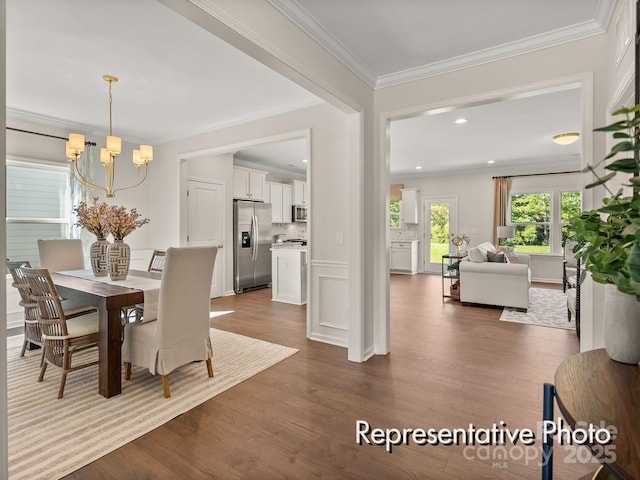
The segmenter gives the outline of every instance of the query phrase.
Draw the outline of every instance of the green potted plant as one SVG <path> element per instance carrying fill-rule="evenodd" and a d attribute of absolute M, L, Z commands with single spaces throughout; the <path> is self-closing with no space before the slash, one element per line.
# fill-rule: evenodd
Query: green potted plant
<path fill-rule="evenodd" d="M 570 220 L 572 231 L 571 238 L 577 242 L 574 251 L 591 274 L 594 281 L 606 285 L 605 302 L 605 348 L 612 359 L 626 363 L 637 364 L 640 359 L 640 132 L 640 105 L 615 111 L 614 115 L 623 118 L 607 126 L 595 129 L 595 131 L 612 133 L 617 142 L 606 157 L 594 166 L 589 166 L 583 171 L 592 173 L 596 180 L 585 188 L 604 186 L 608 195 L 603 200 L 603 206 L 596 210 L 585 211 Z M 623 187 L 614 192 L 610 187 L 610 182 L 619 173 L 628 175 Z M 615 157 L 613 161 L 605 165 L 606 174 L 598 174 L 598 167 Z"/>

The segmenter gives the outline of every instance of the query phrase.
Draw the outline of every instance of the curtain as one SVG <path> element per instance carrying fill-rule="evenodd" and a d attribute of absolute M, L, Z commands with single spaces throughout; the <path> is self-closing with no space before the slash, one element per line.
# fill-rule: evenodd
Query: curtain
<path fill-rule="evenodd" d="M 510 181 L 509 177 L 495 177 L 494 182 L 494 211 L 493 234 L 493 241 L 494 245 L 498 245 L 497 228 L 499 226 L 507 225 L 507 213 L 509 197 Z"/>
<path fill-rule="evenodd" d="M 92 189 L 91 189 L 77 180 L 74 174 L 74 165 L 70 161 L 70 195 L 71 209 L 70 238 L 81 238 L 85 255 L 85 264 L 89 266 L 89 253 L 90 245 L 95 241 L 95 237 L 90 233 L 84 229 L 75 225 L 76 221 L 76 216 L 72 209 L 78 206 L 80 202 L 84 202 L 90 205 L 93 203 Z M 76 162 L 78 163 L 78 168 L 82 176 L 88 179 L 93 179 L 94 147 L 90 144 L 86 144 L 85 150 Z"/>

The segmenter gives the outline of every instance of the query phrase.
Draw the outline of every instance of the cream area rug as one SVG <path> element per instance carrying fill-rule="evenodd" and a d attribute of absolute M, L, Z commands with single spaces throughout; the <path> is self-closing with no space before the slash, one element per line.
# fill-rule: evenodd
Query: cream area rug
<path fill-rule="evenodd" d="M 7 338 L 9 479 L 58 479 L 126 444 L 213 397 L 296 353 L 295 349 L 211 328 L 213 355 L 214 378 L 208 378 L 204 361 L 179 368 L 170 374 L 171 398 L 164 399 L 160 377 L 150 375 L 147 369 L 133 367 L 131 380 L 122 382 L 122 394 L 108 399 L 97 393 L 97 365 L 68 374 L 63 400 L 56 399 L 61 370 L 49 365 L 43 382 L 38 384 L 40 350 L 33 350 L 20 359 L 19 354 L 23 339 L 22 335 Z"/>
<path fill-rule="evenodd" d="M 529 307 L 527 312 L 519 312 L 512 308 L 508 307 L 503 310 L 500 320 L 504 321 L 527 324 L 571 330 L 575 330 L 575 321 L 569 322 L 567 312 L 567 295 L 560 290 L 552 289 L 531 288 L 529 292 Z"/>

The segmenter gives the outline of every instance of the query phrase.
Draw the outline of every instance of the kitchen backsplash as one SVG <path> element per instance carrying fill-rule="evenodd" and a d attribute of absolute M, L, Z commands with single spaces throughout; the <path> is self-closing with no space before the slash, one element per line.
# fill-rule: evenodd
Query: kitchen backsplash
<path fill-rule="evenodd" d="M 398 228 L 390 229 L 390 240 L 419 240 L 418 224 L 411 224 L 407 225 L 406 224 Z"/>
<path fill-rule="evenodd" d="M 285 239 L 307 239 L 306 232 L 306 224 L 302 223 L 292 223 L 288 224 L 272 224 L 272 236 L 281 235 L 286 235 Z"/>

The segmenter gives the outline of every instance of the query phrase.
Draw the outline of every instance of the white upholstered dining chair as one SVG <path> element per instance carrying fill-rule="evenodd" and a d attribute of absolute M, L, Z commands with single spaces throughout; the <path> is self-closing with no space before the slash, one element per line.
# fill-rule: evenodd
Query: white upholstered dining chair
<path fill-rule="evenodd" d="M 209 334 L 210 290 L 217 249 L 216 247 L 174 247 L 167 249 L 158 302 L 157 320 L 144 323 L 126 323 L 122 354 L 126 380 L 130 380 L 132 364 L 147 368 L 152 375 L 162 375 L 164 395 L 166 399 L 170 397 L 168 374 L 177 368 L 195 361 L 205 361 L 209 377 L 213 377 L 213 370 L 211 362 L 212 348 Z"/>
<path fill-rule="evenodd" d="M 46 240 L 38 239 L 38 246 L 40 261 L 40 267 L 45 268 L 52 272 L 71 270 L 83 270 L 85 266 L 82 243 L 80 239 L 58 239 Z"/>

